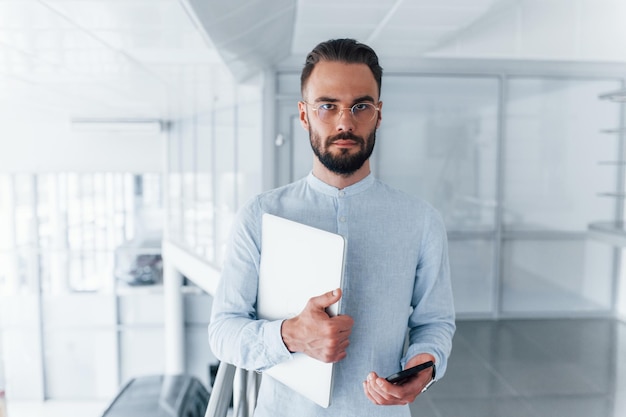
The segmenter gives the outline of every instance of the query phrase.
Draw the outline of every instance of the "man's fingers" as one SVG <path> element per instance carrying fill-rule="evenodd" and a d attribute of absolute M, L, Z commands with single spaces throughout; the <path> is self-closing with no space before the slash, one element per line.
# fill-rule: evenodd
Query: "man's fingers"
<path fill-rule="evenodd" d="M 319 309 L 325 309 L 330 306 L 338 302 L 341 297 L 342 293 L 340 288 L 333 290 L 321 295 L 316 297 L 312 297 L 309 301 L 311 305 Z"/>
<path fill-rule="evenodd" d="M 410 401 L 406 399 L 402 392 L 398 391 L 400 387 L 391 384 L 373 373 L 367 376 L 368 378 L 365 383 L 365 387 L 367 388 L 369 398 L 374 400 L 377 405 L 403 405 L 409 403 Z"/>

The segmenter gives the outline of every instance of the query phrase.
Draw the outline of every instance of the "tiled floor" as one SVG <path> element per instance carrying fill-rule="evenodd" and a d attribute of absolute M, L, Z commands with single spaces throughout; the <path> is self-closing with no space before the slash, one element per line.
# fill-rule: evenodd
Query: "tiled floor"
<path fill-rule="evenodd" d="M 412 417 L 626 417 L 626 324 L 604 319 L 574 319 L 562 320 L 459 321 L 447 375 L 412 405 Z M 107 404 L 101 403 L 78 403 L 48 402 L 43 404 L 13 403 L 9 402 L 8 417 L 99 417 Z"/>
<path fill-rule="evenodd" d="M 460 321 L 447 375 L 412 405 L 412 417 L 626 417 L 626 324 L 604 319 L 565 320 Z"/>
<path fill-rule="evenodd" d="M 36 402 L 14 401 L 7 401 L 7 417 L 101 417 L 104 411 L 108 407 L 108 402 L 96 401 L 56 401 Z"/>

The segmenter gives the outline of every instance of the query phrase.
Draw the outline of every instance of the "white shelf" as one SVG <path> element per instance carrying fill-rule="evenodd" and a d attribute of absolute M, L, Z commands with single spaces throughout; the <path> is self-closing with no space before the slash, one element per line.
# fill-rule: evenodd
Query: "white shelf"
<path fill-rule="evenodd" d="M 615 246 L 626 247 L 626 233 L 625 224 L 622 222 L 595 222 L 589 224 L 588 229 L 589 233 L 589 237 Z"/>
<path fill-rule="evenodd" d="M 611 101 L 620 103 L 621 102 L 626 102 L 626 89 L 622 89 L 610 92 L 599 95 L 600 100 L 609 100 Z"/>
<path fill-rule="evenodd" d="M 599 160 L 598 165 L 609 165 L 613 166 L 626 165 L 626 161 L 600 161 Z"/>
<path fill-rule="evenodd" d="M 610 129 L 604 129 L 600 130 L 600 133 L 611 134 L 613 134 L 626 133 L 626 128 L 614 128 Z"/>

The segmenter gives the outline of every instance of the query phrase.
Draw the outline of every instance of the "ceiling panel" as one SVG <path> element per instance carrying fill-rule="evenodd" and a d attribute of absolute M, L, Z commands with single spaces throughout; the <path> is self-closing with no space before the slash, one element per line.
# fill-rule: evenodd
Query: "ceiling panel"
<path fill-rule="evenodd" d="M 32 31 L 43 30 L 54 30 L 71 28 L 71 24 L 65 21 L 58 16 L 53 16 L 46 7 L 42 7 L 42 3 L 36 0 L 0 0 L 0 27 L 4 30 L 13 30 L 17 29 L 21 31 L 28 30 Z"/>
<path fill-rule="evenodd" d="M 445 26 L 457 28 L 462 27 L 470 23 L 484 13 L 485 9 L 474 7 L 426 7 L 404 6 L 398 12 L 393 15 L 389 21 L 389 27 L 400 27 Z"/>
<path fill-rule="evenodd" d="M 194 23 L 181 0 L 0 0 L 0 108 L 11 109 L 11 103 L 31 103 L 32 109 L 49 107 L 57 114 L 62 108 L 67 118 L 78 116 L 91 117 L 175 117 L 179 103 L 191 100 L 193 92 L 201 85 L 210 85 L 206 69 L 207 65 L 222 65 L 220 57 L 211 43 Z M 183 76 L 184 71 L 196 66 L 203 67 L 193 78 Z"/>
<path fill-rule="evenodd" d="M 620 0 L 500 0 L 470 25 L 442 41 L 428 53 L 427 57 L 439 57 L 469 59 L 538 60 L 549 62 L 560 61 L 585 62 L 626 62 L 626 24 L 626 3 Z"/>
<path fill-rule="evenodd" d="M 270 2 L 263 0 L 241 0 L 237 2 L 226 2 L 219 0 L 186 0 L 197 17 L 199 24 L 209 37 L 237 80 L 244 81 L 267 68 L 271 68 L 274 64 L 289 55 L 293 32 L 294 17 L 296 6 L 296 0 L 274 0 Z"/>
<path fill-rule="evenodd" d="M 304 55 L 318 43 L 326 39 L 342 37 L 350 37 L 366 43 L 375 44 L 381 56 L 405 56 L 409 54 L 417 58 L 423 51 L 439 42 L 442 38 L 470 24 L 493 5 L 494 0 L 467 0 L 461 1 L 447 0 L 441 1 L 423 0 L 405 1 L 401 0 L 361 2 L 355 1 L 343 1 L 339 2 L 321 1 L 313 2 L 302 0 L 298 2 L 292 49 L 292 55 Z M 409 50 L 402 50 L 408 46 Z"/>
<path fill-rule="evenodd" d="M 362 5 L 358 7 L 358 18 L 356 18 L 355 7 L 344 2 L 338 2 L 333 6 L 329 8 L 316 2 L 300 2 L 296 12 L 296 23 L 297 34 L 301 33 L 301 29 L 300 25 L 309 26 L 316 26 L 322 30 L 328 26 L 343 25 L 348 27 L 352 25 L 376 24 L 386 13 L 389 9 L 389 6 L 382 3 L 369 5 Z"/>
<path fill-rule="evenodd" d="M 0 111 L 13 110 L 30 105 L 36 109 L 48 108 L 50 115 L 65 111 L 67 116 L 109 116 L 171 118 L 212 103 L 197 98 L 231 93 L 224 90 L 225 64 L 241 81 L 265 68 L 300 68 L 306 53 L 320 42 L 331 38 L 353 37 L 374 47 L 381 57 L 386 70 L 385 62 L 414 61 L 430 57 L 600 60 L 626 61 L 626 1 L 612 0 L 236 0 L 0 0 Z"/>

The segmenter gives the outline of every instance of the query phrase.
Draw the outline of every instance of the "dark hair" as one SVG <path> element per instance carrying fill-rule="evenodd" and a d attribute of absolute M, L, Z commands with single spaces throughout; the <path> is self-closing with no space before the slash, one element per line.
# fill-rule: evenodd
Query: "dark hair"
<path fill-rule="evenodd" d="M 381 91 L 382 77 L 383 70 L 379 63 L 378 58 L 375 52 L 372 48 L 353 39 L 332 39 L 319 44 L 307 55 L 304 67 L 301 74 L 301 92 L 304 92 L 304 87 L 310 76 L 316 64 L 321 61 L 331 61 L 349 63 L 365 64 L 370 68 L 378 86 L 378 90 L 379 96 Z"/>

